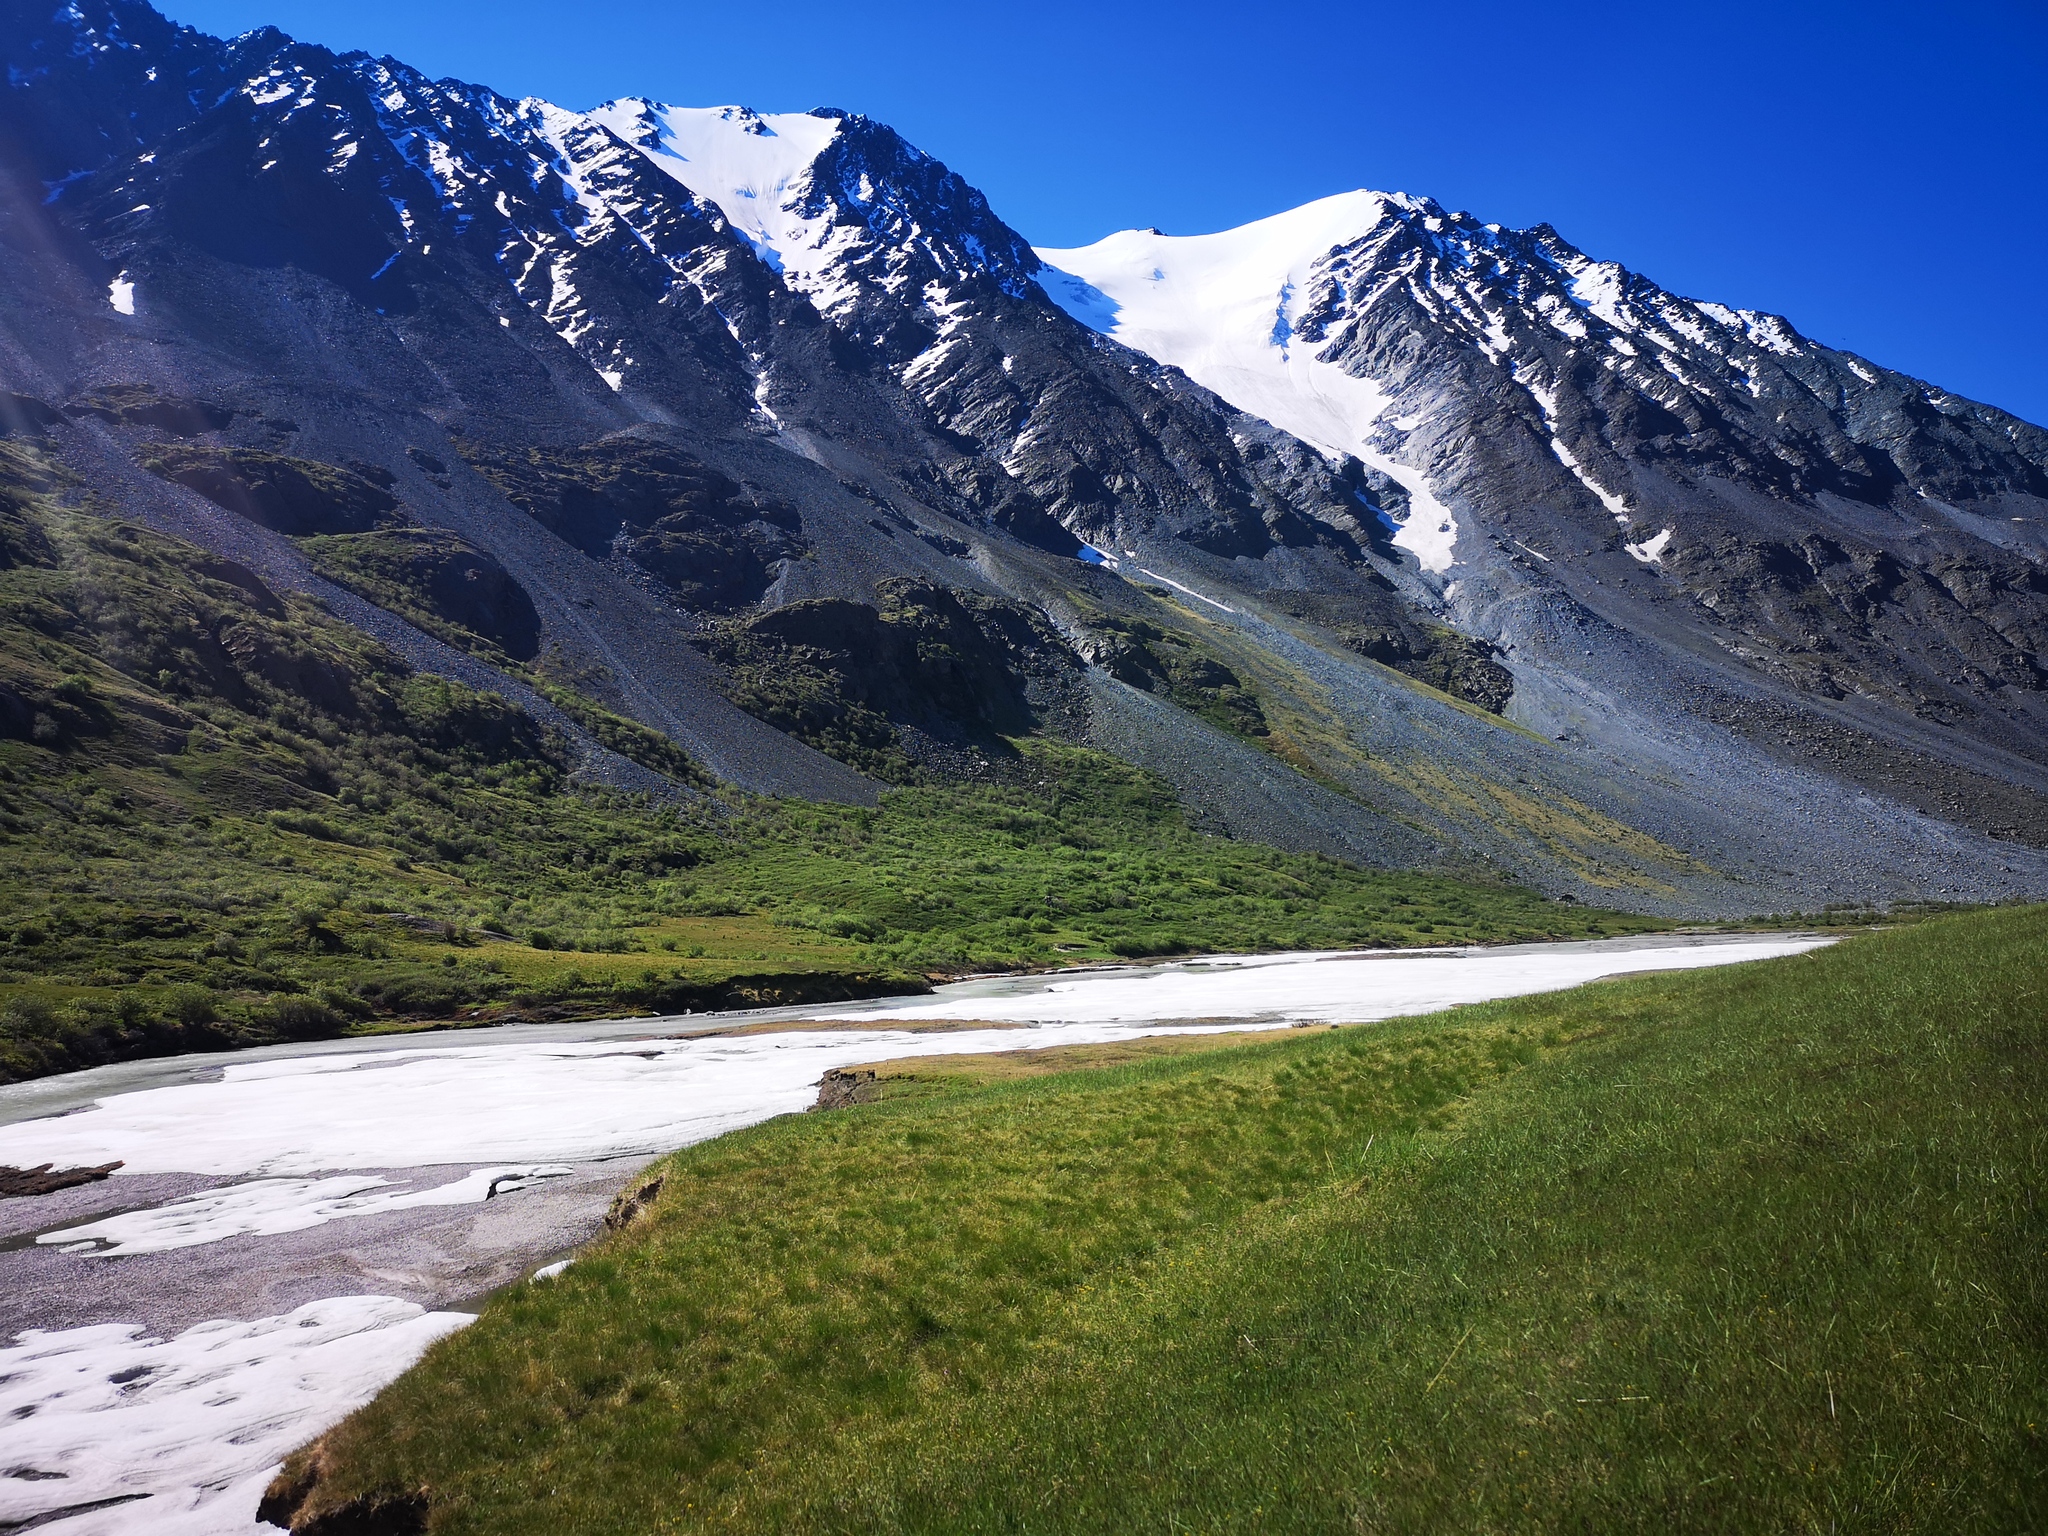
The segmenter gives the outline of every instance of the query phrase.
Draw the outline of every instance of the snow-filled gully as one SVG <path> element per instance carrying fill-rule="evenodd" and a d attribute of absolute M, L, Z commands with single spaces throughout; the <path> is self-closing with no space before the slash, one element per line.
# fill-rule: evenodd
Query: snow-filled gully
<path fill-rule="evenodd" d="M 131 1316 L 148 1314 L 152 1289 L 227 1254 L 248 1273 L 327 1258 L 318 1280 L 334 1293 L 360 1286 L 362 1263 L 346 1244 L 367 1218 L 399 1212 L 437 1219 L 487 1199 L 531 1202 L 605 1159 L 644 1158 L 810 1105 L 823 1071 L 863 1061 L 1097 1042 L 1150 1034 L 1375 1020 L 1576 985 L 1608 974 L 1717 965 L 1796 953 L 1826 941 L 1794 935 L 1604 941 L 1482 950 L 1228 957 L 1118 970 L 959 982 L 928 997 L 746 1015 L 746 1025 L 806 1020 L 805 1029 L 707 1036 L 732 1018 L 512 1027 L 484 1034 L 345 1042 L 109 1069 L 0 1090 L 1 1166 L 122 1164 L 101 1211 L 1 1245 L 20 1295 L 34 1292 L 37 1265 L 87 1265 L 121 1297 L 122 1266 L 134 1263 Z M 176 1330 L 127 1320 L 21 1333 L 0 1357 L 0 1529 L 31 1521 L 46 1536 L 127 1532 L 255 1534 L 255 1503 L 282 1456 L 358 1406 L 469 1316 L 383 1295 L 329 1294 L 276 1315 L 224 1317 Z M 224 1180 L 113 1214 L 124 1179 Z M 219 1296 L 223 1312 L 263 1292 L 254 1285 Z"/>

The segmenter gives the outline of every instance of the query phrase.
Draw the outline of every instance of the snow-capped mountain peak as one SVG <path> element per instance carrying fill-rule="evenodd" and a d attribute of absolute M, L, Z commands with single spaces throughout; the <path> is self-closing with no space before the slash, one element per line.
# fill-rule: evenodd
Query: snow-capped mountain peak
<path fill-rule="evenodd" d="M 1178 368 L 1233 404 L 1332 454 L 1351 454 L 1406 487 L 1414 511 L 1397 537 L 1430 571 L 1447 571 L 1474 491 L 1503 480 L 1502 461 L 1514 459 L 1524 492 L 1584 514 L 1586 531 L 1618 526 L 1633 548 L 1667 527 L 1665 507 L 1693 506 L 1700 476 L 1777 499 L 1832 494 L 1884 506 L 1900 487 L 1951 502 L 2033 484 L 2028 471 L 1972 471 L 1992 461 L 1981 451 L 1933 454 L 1902 438 L 1903 421 L 1942 419 L 1963 437 L 2035 442 L 2031 430 L 1809 340 L 1779 316 L 1683 298 L 1614 262 L 1589 258 L 1546 225 L 1515 231 L 1409 196 L 1358 191 L 1327 198 L 1231 230 L 1185 238 L 1128 230 L 1081 249 L 1039 250 L 1044 291 L 1081 323 Z"/>
<path fill-rule="evenodd" d="M 1373 303 L 1378 291 L 1356 292 L 1355 273 L 1366 272 L 1405 214 L 1442 226 L 1443 212 L 1420 198 L 1361 190 L 1334 195 L 1234 229 L 1200 236 L 1167 236 L 1152 230 L 1122 231 L 1086 248 L 1035 252 L 1046 265 L 1037 278 L 1050 297 L 1083 323 L 1181 370 L 1225 399 L 1336 457 L 1353 456 L 1403 485 L 1413 510 L 1395 538 L 1433 572 L 1449 569 L 1457 530 L 1455 517 L 1433 497 L 1419 472 L 1395 460 L 1381 426 L 1393 398 L 1384 387 L 1323 357 L 1334 311 Z"/>
<path fill-rule="evenodd" d="M 626 97 L 598 107 L 586 116 L 636 147 L 664 172 L 716 207 L 771 267 L 805 288 L 829 265 L 830 211 L 808 211 L 812 166 L 841 128 L 837 115 L 809 113 L 762 114 L 741 106 L 688 108 Z"/>
<path fill-rule="evenodd" d="M 941 307 L 953 283 L 985 275 L 1014 292 L 1025 288 L 1037 264 L 1025 242 L 994 216 L 980 192 L 881 123 L 825 107 L 806 113 L 763 114 L 744 107 L 687 108 L 630 98 L 604 104 L 587 115 L 723 214 L 728 223 L 787 284 L 848 329 L 900 352 L 905 344 L 888 327 L 865 326 L 859 313 L 864 300 L 912 293 Z"/>

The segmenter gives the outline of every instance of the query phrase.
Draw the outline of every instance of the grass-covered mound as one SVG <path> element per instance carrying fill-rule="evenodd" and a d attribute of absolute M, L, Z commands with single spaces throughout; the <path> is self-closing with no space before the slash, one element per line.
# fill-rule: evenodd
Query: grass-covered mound
<path fill-rule="evenodd" d="M 668 804 L 577 784 L 571 743 L 502 697 L 422 674 L 312 602 L 186 544 L 65 501 L 79 491 L 28 448 L 0 443 L 0 1081 L 142 1055 L 326 1035 L 398 1021 L 573 1016 L 802 1001 L 920 987 L 928 975 L 1184 950 L 1403 944 L 1632 932 L 1649 920 L 1549 904 L 1528 891 L 1358 869 L 1195 833 L 1166 783 L 1098 753 L 1025 740 L 1000 783 L 931 785 L 890 794 L 878 810 L 754 799 L 713 784 L 674 742 L 544 677 L 535 680 L 598 741 L 677 782 Z"/>
<path fill-rule="evenodd" d="M 338 1507 L 425 1508 L 433 1532 L 800 1531 L 2020 1531 L 2048 1523 L 2048 1138 L 2048 908 L 1939 919 L 1791 960 L 1622 981 L 1438 1016 L 1046 1077 L 939 1069 L 869 1106 L 781 1120 L 676 1154 L 652 1210 L 552 1282 L 516 1288 L 293 1466 L 301 1525 Z"/>

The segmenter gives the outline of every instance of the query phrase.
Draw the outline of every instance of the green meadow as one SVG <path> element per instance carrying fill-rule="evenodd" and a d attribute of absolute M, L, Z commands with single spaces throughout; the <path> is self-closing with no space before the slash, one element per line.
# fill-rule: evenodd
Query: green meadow
<path fill-rule="evenodd" d="M 2048 908 L 1941 917 L 1787 960 L 1622 980 L 1417 1019 L 1233 1041 L 882 1065 L 876 1103 L 778 1120 L 674 1154 L 650 1208 L 554 1281 L 517 1286 L 288 1468 L 301 1521 L 423 1511 L 434 1533 L 1304 1531 L 2023 1532 L 2048 1525 L 2048 1134 Z"/>

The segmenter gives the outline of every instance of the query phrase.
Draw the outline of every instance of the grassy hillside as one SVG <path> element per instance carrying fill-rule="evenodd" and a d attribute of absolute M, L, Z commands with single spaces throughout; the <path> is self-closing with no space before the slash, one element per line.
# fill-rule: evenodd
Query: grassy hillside
<path fill-rule="evenodd" d="M 426 1510 L 433 1532 L 1366 1530 L 2023 1531 L 2048 1523 L 2048 1139 L 2048 908 L 1937 919 L 1787 961 L 1621 981 L 1438 1016 L 1039 1077 L 959 1062 L 887 1073 L 881 1103 L 777 1121 L 676 1154 L 650 1211 L 554 1281 L 516 1288 L 288 1470 L 302 1523 L 340 1507 Z"/>
<path fill-rule="evenodd" d="M 0 1081 L 130 1056 L 323 1035 L 403 1021 L 594 1015 L 826 998 L 919 987 L 926 975 L 1197 949 L 1321 947 L 1616 933 L 1656 926 L 1644 919 L 1554 905 L 1526 891 L 1356 869 L 1192 832 L 1165 783 L 1094 752 L 1024 740 L 999 783 L 937 783 L 891 793 L 877 811 L 752 799 L 711 783 L 673 743 L 556 683 L 549 695 L 604 743 L 680 782 L 665 805 L 573 783 L 571 744 L 502 698 L 422 675 L 309 600 L 271 590 L 250 571 L 75 503 L 76 489 L 26 447 L 0 442 Z"/>

